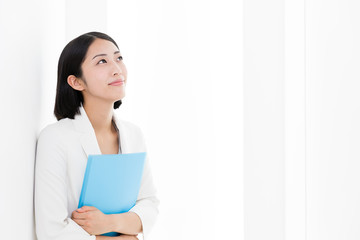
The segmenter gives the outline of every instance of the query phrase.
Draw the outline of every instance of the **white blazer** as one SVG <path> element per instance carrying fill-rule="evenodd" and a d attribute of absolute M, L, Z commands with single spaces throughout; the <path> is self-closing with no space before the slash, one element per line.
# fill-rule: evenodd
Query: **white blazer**
<path fill-rule="evenodd" d="M 94 130 L 89 120 L 83 107 L 80 107 L 80 114 L 77 114 L 73 120 L 66 118 L 48 126 L 42 130 L 39 136 L 37 144 L 35 176 L 35 213 L 36 233 L 38 240 L 93 240 L 97 237 L 88 233 L 71 219 L 71 213 L 77 209 L 87 162 L 87 158 L 89 154 L 101 154 Z M 158 214 L 158 201 L 149 165 L 149 161 L 147 157 L 145 164 L 141 186 L 136 204 L 130 211 L 134 212 L 140 217 L 143 227 L 143 233 L 144 239 L 147 237 L 155 221 Z M 120 121 L 113 113 L 113 119 L 119 131 L 121 151 L 125 153 L 145 152 L 146 150 L 144 139 L 140 129 L 134 125 L 125 121 Z"/>

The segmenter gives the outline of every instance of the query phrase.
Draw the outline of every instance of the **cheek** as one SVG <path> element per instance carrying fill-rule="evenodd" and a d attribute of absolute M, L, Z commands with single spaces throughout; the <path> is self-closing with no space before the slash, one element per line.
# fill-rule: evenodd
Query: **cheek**
<path fill-rule="evenodd" d="M 124 63 L 122 61 L 120 65 L 120 66 L 122 73 L 122 74 L 126 76 L 127 74 L 127 69 Z"/>
<path fill-rule="evenodd" d="M 88 87 L 90 87 L 96 85 L 99 87 L 101 86 L 99 85 L 106 83 L 107 79 L 103 76 L 106 76 L 105 71 L 104 71 L 100 69 L 95 71 L 94 70 L 90 71 L 87 71 L 85 75 L 84 73 L 83 75 L 87 83 Z"/>

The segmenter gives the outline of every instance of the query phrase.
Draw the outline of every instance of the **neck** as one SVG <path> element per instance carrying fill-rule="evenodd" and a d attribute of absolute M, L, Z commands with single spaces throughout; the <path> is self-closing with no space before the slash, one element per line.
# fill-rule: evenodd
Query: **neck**
<path fill-rule="evenodd" d="M 87 103 L 86 101 L 83 106 L 95 132 L 99 133 L 102 132 L 106 132 L 113 131 L 112 119 L 113 113 L 113 104 L 97 102 Z"/>

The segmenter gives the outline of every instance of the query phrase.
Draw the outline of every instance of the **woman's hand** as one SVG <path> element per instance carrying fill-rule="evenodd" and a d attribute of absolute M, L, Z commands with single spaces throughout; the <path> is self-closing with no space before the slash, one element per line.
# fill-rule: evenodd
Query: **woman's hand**
<path fill-rule="evenodd" d="M 112 231 L 111 228 L 112 228 L 109 217 L 105 214 L 95 207 L 88 206 L 84 206 L 72 212 L 71 220 L 72 219 L 73 220 L 79 225 L 87 232 L 90 234 L 94 235 L 98 235 Z M 136 239 L 134 238 L 123 238 L 126 239 Z"/>

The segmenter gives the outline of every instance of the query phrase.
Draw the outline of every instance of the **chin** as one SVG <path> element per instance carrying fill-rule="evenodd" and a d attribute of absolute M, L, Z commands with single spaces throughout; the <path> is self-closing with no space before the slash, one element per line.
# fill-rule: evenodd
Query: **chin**
<path fill-rule="evenodd" d="M 113 99 L 114 99 L 114 101 L 122 100 L 125 96 L 125 92 L 121 92 L 121 93 L 116 94 Z"/>

